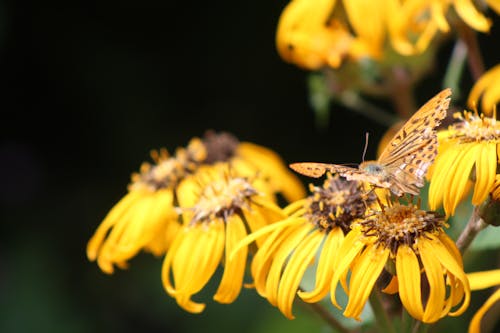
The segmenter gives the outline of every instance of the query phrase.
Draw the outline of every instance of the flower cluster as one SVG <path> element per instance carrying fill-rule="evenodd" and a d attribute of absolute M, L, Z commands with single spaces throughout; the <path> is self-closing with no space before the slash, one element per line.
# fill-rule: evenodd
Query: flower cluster
<path fill-rule="evenodd" d="M 153 164 L 143 163 L 139 173 L 134 173 L 126 195 L 111 209 L 87 244 L 87 256 L 106 273 L 112 274 L 115 266 L 125 269 L 129 260 L 142 251 L 164 256 L 161 277 L 165 291 L 186 311 L 200 314 L 207 304 L 193 300 L 220 269 L 222 276 L 213 299 L 220 303 L 232 303 L 241 292 L 248 265 L 253 289 L 292 320 L 295 300 L 315 305 L 328 303 L 343 311 L 344 316 L 359 321 L 368 302 L 379 320 L 388 316 L 375 302 L 384 297 L 394 313 L 407 314 L 420 323 L 432 324 L 447 316 L 461 316 L 471 304 L 471 291 L 500 285 L 500 271 L 496 270 L 466 274 L 462 255 L 479 231 L 488 226 L 500 226 L 500 126 L 496 118 L 496 105 L 500 99 L 500 64 L 478 78 L 467 101 L 472 111 L 455 112 L 451 121 L 447 115 L 452 89 L 445 89 L 416 112 L 408 112 L 409 89 L 423 73 L 422 68 L 432 63 L 427 55 L 438 48 L 443 37 L 453 29 L 473 54 L 470 32 L 488 32 L 491 26 L 486 9 L 500 13 L 500 3 L 495 0 L 485 0 L 482 7 L 471 0 L 386 0 L 378 1 L 292 0 L 281 14 L 276 35 L 277 50 L 283 59 L 309 70 L 322 69 L 335 79 L 325 82 L 323 89 L 333 94 L 339 87 L 340 80 L 354 90 L 377 91 L 382 86 L 389 94 L 403 119 L 391 128 L 381 142 L 379 160 L 362 162 L 358 169 L 341 165 L 310 162 L 289 165 L 296 171 L 312 177 L 328 176 L 320 187 L 310 184 L 308 196 L 299 179 L 286 166 L 278 155 L 267 148 L 238 140 L 230 134 L 209 132 L 202 138 L 196 138 L 170 156 L 165 149 L 152 152 Z M 465 201 L 474 208 L 457 240 L 447 230 L 460 218 L 457 207 Z M 484 315 L 500 298 L 496 291 L 473 316 L 469 332 L 479 332 Z M 423 206 L 421 196 L 426 179 L 430 183 L 428 189 L 428 209 Z M 360 84 L 370 73 L 375 62 L 378 74 Z M 417 331 L 417 324 L 411 329 L 403 327 L 402 332 Z M 395 330 L 385 318 L 387 332 Z M 283 208 L 277 194 L 287 201 Z M 477 61 L 470 63 L 471 68 L 478 68 Z M 345 301 L 337 296 L 343 292 Z"/>

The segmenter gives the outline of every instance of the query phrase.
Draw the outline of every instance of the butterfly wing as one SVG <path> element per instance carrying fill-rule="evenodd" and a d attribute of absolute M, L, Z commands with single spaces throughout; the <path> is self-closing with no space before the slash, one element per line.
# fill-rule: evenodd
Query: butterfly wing
<path fill-rule="evenodd" d="M 322 176 L 328 171 L 332 173 L 336 173 L 340 175 L 345 177 L 345 174 L 356 173 L 360 173 L 360 170 L 350 167 L 340 165 L 324 163 L 308 162 L 300 162 L 298 163 L 293 163 L 289 165 L 291 169 L 303 175 L 315 178 L 318 178 Z"/>
<path fill-rule="evenodd" d="M 403 126 L 395 135 L 388 144 L 377 161 L 386 168 L 387 172 L 391 175 L 392 181 L 402 192 L 418 194 L 418 188 L 424 186 L 424 178 L 430 165 L 432 164 L 437 154 L 437 137 L 435 129 L 446 116 L 450 101 L 451 89 L 448 88 L 440 92 L 421 107 Z"/>

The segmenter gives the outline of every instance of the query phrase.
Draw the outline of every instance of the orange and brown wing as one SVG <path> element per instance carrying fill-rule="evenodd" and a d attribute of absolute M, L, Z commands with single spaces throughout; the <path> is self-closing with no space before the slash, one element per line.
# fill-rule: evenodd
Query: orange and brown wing
<path fill-rule="evenodd" d="M 293 163 L 289 165 L 291 169 L 303 175 L 315 178 L 318 178 L 322 176 L 328 171 L 332 173 L 337 173 L 342 176 L 351 173 L 360 173 L 360 170 L 350 167 L 340 165 L 324 163 L 310 162 L 300 162 L 298 163 Z"/>
<path fill-rule="evenodd" d="M 422 187 L 424 183 L 424 178 L 430 165 L 432 164 L 437 154 L 437 139 L 436 128 L 446 116 L 450 101 L 451 89 L 448 88 L 440 92 L 421 107 L 404 125 L 391 140 L 380 156 L 378 160 L 380 164 L 385 166 L 387 171 L 391 174 L 396 181 L 404 181 L 408 183 L 408 186 L 414 185 L 418 187 Z"/>

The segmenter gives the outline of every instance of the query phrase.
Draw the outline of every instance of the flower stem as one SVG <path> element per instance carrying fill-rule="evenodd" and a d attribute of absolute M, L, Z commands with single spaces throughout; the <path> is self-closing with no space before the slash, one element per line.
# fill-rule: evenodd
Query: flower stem
<path fill-rule="evenodd" d="M 337 332 L 344 333 L 348 333 L 351 331 L 345 327 L 335 318 L 332 315 L 322 304 L 318 303 L 305 303 L 315 312 L 330 326 Z"/>
<path fill-rule="evenodd" d="M 393 76 L 392 77 L 394 81 L 392 87 L 391 96 L 396 112 L 400 115 L 402 119 L 406 119 L 410 118 L 412 114 L 416 111 L 415 102 L 413 92 L 413 87 L 411 77 L 405 69 L 400 67 L 396 67 L 393 71 Z"/>
<path fill-rule="evenodd" d="M 384 308 L 382 303 L 380 299 L 380 293 L 374 290 L 373 290 L 369 297 L 369 301 L 375 316 L 377 323 L 380 328 L 380 332 L 391 333 L 396 333 L 396 331 L 392 324 L 386 311 Z"/>
<path fill-rule="evenodd" d="M 457 23 L 457 30 L 461 40 L 463 40 L 467 47 L 468 53 L 468 58 L 469 69 L 474 80 L 477 81 L 484 72 L 485 68 L 479 45 L 477 38 L 477 33 L 467 25 L 461 21 Z"/>
<path fill-rule="evenodd" d="M 480 211 L 480 207 L 475 205 L 472 214 L 465 228 L 460 235 L 456 243 L 458 248 L 462 254 L 465 252 L 479 232 L 488 226 L 479 215 Z"/>
<path fill-rule="evenodd" d="M 363 99 L 357 94 L 352 91 L 345 91 L 335 98 L 336 100 L 353 111 L 363 115 L 372 120 L 382 125 L 389 127 L 396 123 L 398 119 L 394 116 L 388 112 L 370 103 Z"/>
<path fill-rule="evenodd" d="M 467 47 L 465 43 L 462 39 L 458 39 L 455 44 L 446 71 L 445 76 L 443 80 L 443 88 L 448 87 L 452 89 L 453 93 L 453 98 L 456 99 L 460 96 L 460 81 L 463 71 L 464 66 L 467 59 Z"/>

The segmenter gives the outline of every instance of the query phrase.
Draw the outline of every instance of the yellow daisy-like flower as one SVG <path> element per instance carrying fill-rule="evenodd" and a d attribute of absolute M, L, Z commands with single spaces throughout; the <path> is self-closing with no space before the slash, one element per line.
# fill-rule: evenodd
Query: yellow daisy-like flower
<path fill-rule="evenodd" d="M 141 172 L 132 176 L 132 182 L 129 186 L 129 193 L 118 202 L 107 215 L 87 244 L 87 257 L 92 261 L 96 260 L 102 271 L 109 274 L 114 272 L 113 264 L 125 269 L 127 261 L 143 249 L 157 255 L 163 254 L 168 247 L 179 226 L 177 219 L 178 215 L 174 210 L 175 189 L 181 179 L 187 174 L 194 172 L 198 164 L 206 158 L 206 150 L 200 139 L 193 139 L 186 149 L 179 148 L 175 156 L 169 157 L 167 151 L 163 150 L 159 153 L 153 151 L 152 156 L 155 161 L 155 165 L 144 163 L 141 167 Z"/>
<path fill-rule="evenodd" d="M 450 125 L 448 129 L 438 133 L 439 146 L 438 152 L 432 172 L 428 175 L 431 180 L 429 191 L 429 203 L 431 209 L 435 209 L 442 204 L 447 215 L 453 215 L 460 200 L 467 194 L 468 184 L 471 178 L 475 181 L 472 205 L 479 205 L 487 198 L 495 181 L 498 158 L 500 135 L 500 125 L 494 117 L 489 117 L 465 111 L 463 115 L 457 112 L 455 116 L 460 122 Z"/>
<path fill-rule="evenodd" d="M 500 285 L 500 271 L 498 268 L 497 270 L 469 273 L 467 274 L 470 284 L 471 290 L 480 290 Z M 496 290 L 486 301 L 474 315 L 470 323 L 469 328 L 469 333 L 481 333 L 481 328 L 480 324 L 482 319 L 489 309 L 500 300 L 500 290 Z"/>
<path fill-rule="evenodd" d="M 239 246 L 245 245 L 267 233 L 267 238 L 257 251 L 252 261 L 251 270 L 257 292 L 268 300 L 272 305 L 277 306 L 287 318 L 293 319 L 292 306 L 300 284 L 305 272 L 319 251 L 319 259 L 316 271 L 316 281 L 314 290 L 308 292 L 300 291 L 299 295 L 308 302 L 316 302 L 322 299 L 328 292 L 332 275 L 339 257 L 337 252 L 344 239 L 344 235 L 350 230 L 350 225 L 353 220 L 363 216 L 367 205 L 372 205 L 375 201 L 375 193 L 367 194 L 360 183 L 347 181 L 336 176 L 332 178 L 330 174 L 322 187 L 311 187 L 312 194 L 307 198 L 294 202 L 283 210 L 289 216 L 282 221 L 275 223 L 256 232 L 247 237 Z"/>
<path fill-rule="evenodd" d="M 351 273 L 349 283 L 345 289 L 349 299 L 343 315 L 358 319 L 378 278 L 388 264 L 394 266 L 399 296 L 403 305 L 411 316 L 425 323 L 432 323 L 447 315 L 457 316 L 463 313 L 469 305 L 470 299 L 469 283 L 463 269 L 462 258 L 454 243 L 444 232 L 445 220 L 436 213 L 421 210 L 416 206 L 393 203 L 383 209 L 367 212 L 367 217 L 359 222 L 354 223 L 351 230 L 346 236 L 336 255 L 338 256 L 331 281 L 331 300 L 334 305 L 341 308 L 336 299 L 335 291 L 339 281 L 350 269 Z M 459 309 L 451 310 L 460 304 Z"/>
<path fill-rule="evenodd" d="M 245 176 L 254 176 L 258 171 L 263 176 L 273 192 L 280 192 L 288 200 L 295 200 L 304 196 L 305 190 L 297 177 L 289 170 L 277 154 L 266 148 L 250 143 L 240 142 L 233 136 L 227 133 L 216 134 L 210 131 L 202 140 L 196 138 L 191 141 L 186 149 L 182 148 L 177 149 L 176 154 L 170 157 L 165 150 L 153 153 L 154 165 L 144 163 L 139 174 L 133 174 L 128 194 L 113 207 L 87 244 L 87 255 L 90 260 L 97 260 L 99 266 L 105 273 L 112 273 L 114 264 L 120 267 L 126 267 L 126 262 L 143 249 L 157 255 L 164 254 L 180 227 L 177 214 L 174 208 L 179 196 L 179 186 L 186 177 L 197 172 L 201 166 L 212 166 L 219 163 L 230 164 L 235 173 Z"/>
<path fill-rule="evenodd" d="M 461 20 L 474 29 L 481 32 L 488 32 L 492 22 L 480 12 L 476 7 L 473 0 L 423 0 L 409 1 L 390 0 L 388 8 L 389 18 L 388 26 L 393 46 L 396 50 L 402 54 L 411 54 L 420 53 L 427 49 L 429 45 L 439 32 L 446 33 L 450 30 L 450 22 L 456 16 L 450 15 L 452 8 Z M 496 12 L 500 14 L 500 2 L 497 0 L 487 0 L 486 4 Z"/>
<path fill-rule="evenodd" d="M 478 104 L 479 99 L 481 98 L 481 108 L 482 112 L 489 116 L 491 115 L 496 107 L 496 105 L 500 100 L 500 86 L 498 83 L 500 79 L 500 65 L 498 65 L 485 72 L 474 85 L 470 92 L 467 102 L 472 109 L 476 109 Z"/>
<path fill-rule="evenodd" d="M 213 299 L 221 303 L 232 303 L 239 294 L 242 286 L 248 251 L 247 246 L 230 259 L 229 255 L 237 243 L 247 235 L 247 230 L 251 232 L 283 218 L 284 214 L 279 207 L 275 205 L 268 183 L 258 178 L 252 179 L 232 176 L 229 172 L 218 172 L 209 171 L 202 177 L 189 177 L 181 186 L 186 188 L 179 192 L 179 202 L 181 207 L 191 207 L 183 209 L 186 222 L 178 232 L 164 260 L 162 270 L 162 281 L 167 293 L 176 299 L 177 303 L 185 310 L 194 313 L 199 313 L 204 310 L 205 304 L 192 301 L 192 296 L 200 291 L 214 274 L 219 266 L 223 263 L 224 270 L 220 284 Z M 206 184 L 207 178 L 212 180 Z M 197 189 L 194 196 L 193 189 Z M 194 198 L 196 202 L 192 206 Z"/>

